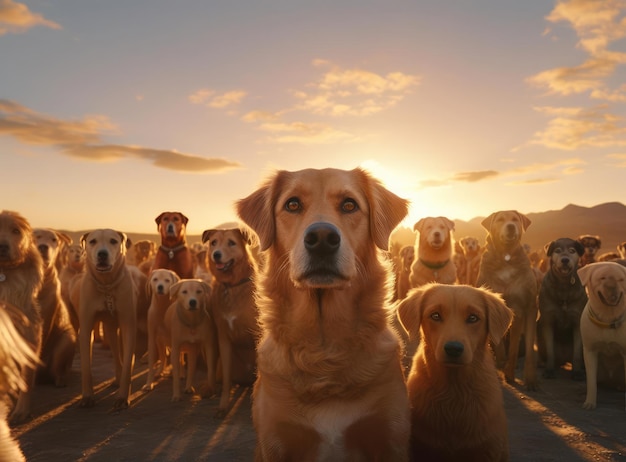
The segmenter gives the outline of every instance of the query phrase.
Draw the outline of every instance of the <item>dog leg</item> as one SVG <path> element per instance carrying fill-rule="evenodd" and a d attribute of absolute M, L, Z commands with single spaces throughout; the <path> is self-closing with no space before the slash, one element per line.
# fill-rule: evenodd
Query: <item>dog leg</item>
<path fill-rule="evenodd" d="M 122 338 L 121 347 L 121 365 L 120 386 L 118 390 L 118 396 L 114 404 L 113 410 L 119 410 L 128 408 L 129 404 L 129 399 L 131 388 L 131 378 L 134 365 L 136 341 L 136 325 L 130 317 L 121 323 L 120 332 Z"/>
<path fill-rule="evenodd" d="M 198 357 L 198 348 L 193 347 L 188 350 L 187 356 L 187 372 L 186 383 L 184 393 L 187 394 L 194 394 L 195 390 L 193 386 L 193 382 L 196 370 Z"/>
<path fill-rule="evenodd" d="M 597 391 L 597 378 L 598 356 L 597 352 L 584 348 L 583 350 L 586 372 L 586 381 L 587 389 L 585 402 L 583 404 L 584 409 L 596 409 Z"/>
<path fill-rule="evenodd" d="M 177 341 L 173 341 L 170 353 L 171 362 L 172 366 L 172 375 L 173 387 L 172 402 L 177 402 L 181 400 L 180 379 L 181 357 L 180 346 Z"/>
<path fill-rule="evenodd" d="M 230 391 L 232 383 L 233 354 L 232 350 L 232 346 L 227 336 L 227 335 L 218 334 L 220 356 L 222 365 L 222 389 L 220 402 L 216 417 L 221 418 L 226 416 L 230 399 Z"/>
<path fill-rule="evenodd" d="M 582 338 L 579 327 L 573 329 L 573 342 L 572 377 L 573 380 L 583 380 L 585 376 L 583 370 L 583 357 Z"/>
<path fill-rule="evenodd" d="M 552 379 L 556 377 L 555 368 L 554 336 L 553 327 L 551 323 L 550 324 L 546 318 L 542 324 L 542 333 L 545 344 L 546 352 L 546 364 L 545 369 L 543 375 L 544 378 Z"/>
<path fill-rule="evenodd" d="M 515 384 L 515 374 L 519 352 L 520 340 L 521 339 L 524 321 L 521 317 L 515 314 L 509 333 L 509 344 L 506 362 L 504 368 L 504 373 L 506 381 L 511 384 Z"/>
<path fill-rule="evenodd" d="M 121 340 L 117 331 L 118 329 L 116 323 L 114 323 L 112 319 L 103 320 L 103 333 L 106 338 L 108 338 L 115 369 L 115 379 L 112 386 L 119 387 L 120 383 L 122 367 L 121 362 Z"/>
<path fill-rule="evenodd" d="M 31 417 L 31 401 L 33 388 L 35 384 L 35 369 L 28 367 L 24 367 L 22 371 L 22 375 L 24 382 L 27 386 L 26 390 L 19 392 L 16 404 L 11 414 L 9 419 L 11 423 L 20 423 L 25 421 Z"/>
<path fill-rule="evenodd" d="M 81 367 L 81 374 L 82 396 L 78 406 L 88 408 L 94 406 L 95 402 L 93 394 L 93 388 L 91 366 L 93 339 L 94 316 L 85 309 L 82 309 L 80 318 L 79 341 L 79 347 Z"/>
<path fill-rule="evenodd" d="M 524 318 L 525 324 L 524 328 L 525 350 L 525 357 L 523 375 L 525 388 L 532 391 L 537 390 L 538 386 L 537 374 L 536 355 L 535 349 L 537 322 L 537 305 L 534 299 L 532 303 L 529 307 Z"/>
<path fill-rule="evenodd" d="M 141 389 L 145 391 L 150 391 L 154 388 L 155 370 L 157 355 L 160 356 L 160 352 L 157 352 L 157 338 L 156 340 L 157 332 L 156 327 L 152 325 L 154 321 L 150 318 L 155 309 L 151 306 L 148 313 L 148 367 L 146 384 Z M 161 369 L 163 366 L 162 361 L 161 363 Z"/>

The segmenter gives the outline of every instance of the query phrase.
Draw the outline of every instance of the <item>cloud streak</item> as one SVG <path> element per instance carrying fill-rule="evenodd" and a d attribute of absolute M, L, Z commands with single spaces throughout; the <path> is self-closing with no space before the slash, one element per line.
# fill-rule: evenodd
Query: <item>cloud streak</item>
<path fill-rule="evenodd" d="M 10 33 L 22 33 L 33 27 L 39 26 L 43 26 L 55 29 L 63 29 L 60 25 L 52 21 L 45 18 L 39 14 L 31 12 L 29 8 L 25 5 L 11 0 L 0 0 L 0 36 Z"/>
<path fill-rule="evenodd" d="M 102 142 L 103 135 L 117 132 L 117 127 L 105 116 L 90 116 L 77 121 L 65 121 L 41 114 L 12 101 L 0 99 L 0 135 L 10 136 L 26 144 L 55 147 L 63 154 L 80 159 L 97 162 L 109 162 L 132 158 L 143 160 L 152 163 L 155 167 L 188 173 L 219 172 L 231 169 L 241 168 L 241 164 L 219 158 L 208 158 L 176 151 L 124 145 L 108 144 Z"/>

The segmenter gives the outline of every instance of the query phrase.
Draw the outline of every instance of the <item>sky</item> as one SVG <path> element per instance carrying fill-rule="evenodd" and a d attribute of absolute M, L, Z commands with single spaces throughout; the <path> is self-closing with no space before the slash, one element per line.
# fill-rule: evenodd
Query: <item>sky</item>
<path fill-rule="evenodd" d="M 0 209 L 20 212 L 33 226 L 78 231 L 107 227 L 134 233 L 156 233 L 155 218 L 163 211 L 180 211 L 189 218 L 188 234 L 237 220 L 233 203 L 250 194 L 276 170 L 363 167 L 411 204 L 406 227 L 429 215 L 464 220 L 512 209 L 527 213 L 561 209 L 569 204 L 589 206 L 626 199 L 626 0 L 446 0 L 232 0 L 34 1 L 0 0 Z"/>

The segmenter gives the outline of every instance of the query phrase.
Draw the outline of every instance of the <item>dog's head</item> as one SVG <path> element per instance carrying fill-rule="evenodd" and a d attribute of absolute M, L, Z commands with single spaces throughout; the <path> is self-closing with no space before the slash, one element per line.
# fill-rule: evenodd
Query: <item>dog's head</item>
<path fill-rule="evenodd" d="M 67 249 L 67 263 L 68 267 L 78 271 L 82 270 L 84 266 L 85 260 L 85 249 L 79 244 L 70 244 Z"/>
<path fill-rule="evenodd" d="M 133 248 L 136 263 L 140 263 L 149 259 L 155 254 L 156 250 L 156 243 L 152 241 L 148 240 L 140 240 L 133 244 L 132 248 Z"/>
<path fill-rule="evenodd" d="M 478 253 L 480 249 L 480 245 L 478 239 L 470 236 L 466 236 L 462 238 L 461 237 L 460 242 L 463 252 L 467 256 L 472 256 Z"/>
<path fill-rule="evenodd" d="M 407 214 L 408 202 L 389 191 L 361 168 L 348 171 L 335 169 L 309 169 L 293 172 L 279 171 L 259 189 L 246 198 L 237 202 L 237 211 L 241 219 L 259 235 L 262 250 L 270 249 L 270 264 L 274 264 L 274 259 L 280 259 L 275 264 L 286 270 L 292 282 L 299 288 L 345 288 L 358 276 L 367 272 L 361 265 L 377 258 L 377 248 L 387 250 L 389 238 L 392 231 Z"/>
<path fill-rule="evenodd" d="M 593 259 L 596 255 L 601 247 L 601 240 L 599 236 L 595 235 L 580 235 L 577 240 L 584 248 L 584 253 L 587 259 Z"/>
<path fill-rule="evenodd" d="M 568 276 L 574 272 L 578 267 L 579 258 L 584 254 L 584 247 L 576 240 L 568 238 L 560 238 L 545 245 L 544 250 L 549 258 L 551 271 L 557 276 Z"/>
<path fill-rule="evenodd" d="M 445 217 L 427 217 L 421 219 L 414 224 L 414 231 L 418 231 L 420 233 L 419 240 L 420 245 L 426 244 L 436 250 L 450 244 L 451 231 L 454 231 L 455 227 L 454 222 Z"/>
<path fill-rule="evenodd" d="M 186 226 L 188 222 L 188 218 L 183 214 L 179 212 L 162 212 L 155 220 L 160 236 L 165 241 L 178 242 L 184 239 L 186 235 Z"/>
<path fill-rule="evenodd" d="M 41 255 L 45 265 L 48 267 L 56 265 L 57 261 L 68 246 L 72 244 L 72 239 L 67 234 L 46 228 L 34 228 L 33 233 L 34 241 L 37 248 Z"/>
<path fill-rule="evenodd" d="M 2 211 L 0 214 L 0 268 L 4 266 L 14 267 L 20 265 L 35 253 L 38 260 L 42 260 L 34 244 L 32 229 L 28 221 L 18 213 L 10 211 Z"/>
<path fill-rule="evenodd" d="M 82 235 L 81 240 L 81 244 L 85 250 L 86 260 L 89 266 L 97 272 L 103 273 L 107 273 L 111 272 L 125 264 L 125 258 L 128 245 L 127 234 L 110 229 L 97 229 Z"/>
<path fill-rule="evenodd" d="M 171 285 L 170 290 L 170 297 L 176 300 L 179 305 L 189 312 L 196 312 L 202 310 L 206 310 L 206 306 L 211 292 L 211 288 L 205 281 L 198 279 L 183 279 Z"/>
<path fill-rule="evenodd" d="M 624 293 L 626 290 L 626 268 L 620 264 L 615 262 L 598 262 L 588 264 L 583 267 L 578 269 L 578 274 L 582 283 L 585 287 L 589 300 L 590 305 L 596 310 L 615 311 L 617 315 L 626 309 L 626 302 L 624 299 Z"/>
<path fill-rule="evenodd" d="M 415 256 L 415 250 L 414 246 L 407 245 L 403 247 L 400 251 L 401 267 L 403 271 L 410 273 L 411 266 L 413 263 Z"/>
<path fill-rule="evenodd" d="M 497 247 L 510 248 L 514 247 L 520 244 L 523 233 L 527 230 L 531 223 L 530 219 L 520 212 L 513 210 L 507 211 L 499 211 L 493 213 L 481 222 L 482 226 L 486 229 L 492 241 Z"/>
<path fill-rule="evenodd" d="M 208 254 L 209 268 L 211 272 L 216 279 L 221 281 L 225 276 L 234 271 L 240 262 L 254 263 L 249 251 L 249 247 L 253 242 L 253 238 L 249 232 L 244 228 L 229 228 L 227 229 L 209 229 L 204 231 L 202 235 L 202 242 L 208 245 Z"/>
<path fill-rule="evenodd" d="M 437 361 L 449 365 L 464 365 L 471 364 L 479 348 L 485 348 L 488 339 L 498 345 L 508 329 L 514 314 L 506 305 L 500 295 L 483 288 L 476 288 L 466 285 L 428 284 L 412 290 L 397 306 L 398 317 L 412 339 L 420 339 L 423 347 L 432 353 Z"/>
<path fill-rule="evenodd" d="M 179 275 L 173 271 L 166 269 L 155 269 L 150 274 L 146 287 L 148 296 L 157 295 L 161 296 L 165 295 L 169 296 L 172 285 L 180 281 Z"/>

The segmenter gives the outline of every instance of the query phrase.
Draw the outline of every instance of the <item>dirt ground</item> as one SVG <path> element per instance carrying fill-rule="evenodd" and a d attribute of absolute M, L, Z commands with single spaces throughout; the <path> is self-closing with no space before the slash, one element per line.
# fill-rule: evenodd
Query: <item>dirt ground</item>
<path fill-rule="evenodd" d="M 44 385 L 37 386 L 34 395 L 33 421 L 14 427 L 14 435 L 19 441 L 29 462 L 73 461 L 106 462 L 113 461 L 252 461 L 255 437 L 251 422 L 249 386 L 233 389 L 231 410 L 224 420 L 214 419 L 218 398 L 202 399 L 196 395 L 186 395 L 181 402 L 171 403 L 171 378 L 163 378 L 152 392 L 141 392 L 146 376 L 146 365 L 138 361 L 135 367 L 130 409 L 117 413 L 110 413 L 114 391 L 110 386 L 113 370 L 109 351 L 94 345 L 94 378 L 98 400 L 94 409 L 77 408 L 80 391 L 79 360 L 75 359 L 69 387 L 60 389 Z M 505 402 L 509 425 L 511 461 L 626 461 L 626 418 L 624 393 L 606 389 L 599 389 L 597 410 L 589 411 L 581 409 L 585 394 L 585 382 L 571 381 L 563 369 L 555 379 L 542 381 L 540 391 L 526 393 L 521 386 L 504 385 Z M 199 374 L 196 383 L 203 380 Z"/>

